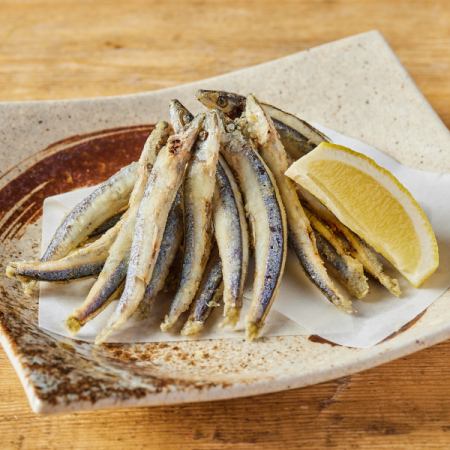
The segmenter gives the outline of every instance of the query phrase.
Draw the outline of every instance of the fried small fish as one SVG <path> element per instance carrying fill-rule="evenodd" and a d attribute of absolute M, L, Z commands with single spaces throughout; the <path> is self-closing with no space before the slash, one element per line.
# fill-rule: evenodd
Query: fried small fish
<path fill-rule="evenodd" d="M 74 207 L 72 211 L 68 214 L 56 231 L 41 260 L 46 261 L 58 259 L 65 256 L 92 233 L 96 228 L 114 215 L 128 204 L 129 198 L 138 176 L 138 163 L 133 163 L 119 171 L 99 186 L 90 194 Z"/>
<path fill-rule="evenodd" d="M 235 325 L 238 320 L 242 306 L 244 286 L 248 269 L 249 251 L 249 243 L 248 230 L 242 197 L 233 175 L 225 160 L 220 155 L 216 175 L 216 193 L 214 199 L 213 217 L 214 231 L 222 264 L 223 284 L 224 319 L 223 324 Z"/>
<path fill-rule="evenodd" d="M 217 115 L 213 112 L 207 115 L 203 125 L 203 130 L 195 146 L 191 163 L 187 170 L 184 186 L 184 207 L 185 219 L 183 263 L 179 288 L 172 302 L 169 310 L 161 326 L 161 330 L 166 331 L 173 327 L 182 313 L 189 308 L 198 288 L 209 257 L 210 247 L 213 232 L 212 225 L 212 204 L 215 187 L 215 176 L 219 152 L 219 127 Z"/>
<path fill-rule="evenodd" d="M 96 275 L 101 271 L 107 257 L 110 247 L 114 241 L 121 226 L 117 224 L 95 241 L 73 251 L 63 258 L 57 260 L 49 261 L 14 262 L 8 265 L 6 271 L 8 277 L 13 277 L 23 281 L 31 279 L 39 281 L 66 281 Z"/>
<path fill-rule="evenodd" d="M 338 289 L 329 276 L 317 249 L 314 235 L 308 219 L 299 199 L 293 182 L 284 175 L 288 167 L 287 155 L 270 118 L 255 98 L 251 95 L 247 97 L 245 113 L 246 125 L 249 133 L 255 140 L 261 155 L 271 170 L 277 182 L 286 211 L 289 230 L 289 241 L 307 275 L 326 297 L 330 301 L 338 307 L 347 312 L 352 312 L 351 301 Z"/>
<path fill-rule="evenodd" d="M 254 147 L 250 140 L 246 138 L 236 124 L 230 123 L 223 117 L 222 121 L 224 129 L 222 151 L 224 157 L 236 175 L 238 183 L 244 197 L 246 210 L 252 230 L 255 259 L 255 272 L 253 284 L 253 296 L 250 307 L 246 317 L 246 335 L 249 340 L 253 340 L 258 336 L 278 290 L 284 269 L 287 252 L 287 228 L 285 211 L 276 182 L 272 173 Z"/>
<path fill-rule="evenodd" d="M 352 295 L 359 299 L 363 298 L 369 293 L 369 286 L 366 278 L 364 274 L 364 268 L 361 262 L 351 256 L 350 244 L 342 237 L 336 234 L 329 226 L 313 213 L 307 209 L 304 209 L 312 226 L 315 231 L 317 246 L 320 254 L 323 259 L 332 272 L 347 289 Z"/>
<path fill-rule="evenodd" d="M 148 315 L 155 300 L 157 295 L 161 292 L 169 275 L 169 271 L 174 261 L 183 239 L 183 218 L 182 195 L 182 191 L 179 190 L 169 213 L 161 244 L 158 256 L 152 276 L 150 281 L 146 287 L 144 297 L 139 307 L 140 310 L 144 316 Z"/>
<path fill-rule="evenodd" d="M 192 305 L 190 314 L 181 331 L 181 335 L 194 335 L 200 333 L 213 308 L 218 306 L 223 294 L 222 273 L 222 264 L 216 245 L 212 251 L 205 271 L 194 301 Z"/>

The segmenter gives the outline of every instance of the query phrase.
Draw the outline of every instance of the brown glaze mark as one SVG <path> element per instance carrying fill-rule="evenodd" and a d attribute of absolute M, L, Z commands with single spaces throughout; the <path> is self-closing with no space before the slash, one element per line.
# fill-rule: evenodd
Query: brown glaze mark
<path fill-rule="evenodd" d="M 105 180 L 122 167 L 137 159 L 144 143 L 153 126 L 149 125 L 102 131 L 88 135 L 89 139 L 84 136 L 71 137 L 57 143 L 42 151 L 43 158 L 39 160 L 24 172 L 20 174 L 0 190 L 0 241 L 13 238 L 27 225 L 38 218 L 42 210 L 43 201 L 47 197 L 78 188 L 97 184 Z M 51 147 L 62 147 L 60 151 L 52 152 Z"/>
<path fill-rule="evenodd" d="M 384 339 L 383 343 L 384 342 L 390 339 L 391 339 L 407 330 L 417 323 L 425 314 L 427 310 L 425 310 L 419 314 L 414 318 L 410 321 L 404 325 L 397 331 L 391 334 L 391 335 Z"/>
<path fill-rule="evenodd" d="M 308 340 L 315 343 L 326 344 L 327 344 L 334 347 L 335 346 L 340 346 L 340 345 L 327 340 L 317 335 L 310 335 L 308 338 Z"/>
<path fill-rule="evenodd" d="M 387 340 L 391 339 L 407 330 L 417 323 L 420 319 L 426 312 L 426 310 L 419 314 L 413 319 L 404 325 L 397 331 L 393 333 L 382 341 L 383 342 L 387 341 Z M 308 340 L 315 343 L 325 344 L 329 344 L 331 346 L 340 346 L 340 344 L 337 344 L 327 340 L 319 336 L 315 335 L 310 335 L 312 336 L 309 336 Z"/>

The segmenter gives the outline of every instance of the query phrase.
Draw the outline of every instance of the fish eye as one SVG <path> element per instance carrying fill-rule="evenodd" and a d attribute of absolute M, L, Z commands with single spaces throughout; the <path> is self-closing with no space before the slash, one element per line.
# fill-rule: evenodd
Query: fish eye
<path fill-rule="evenodd" d="M 184 114 L 182 118 L 183 124 L 187 124 L 188 123 L 192 120 L 190 114 L 186 114 L 188 113 Z"/>
<path fill-rule="evenodd" d="M 206 130 L 202 130 L 199 134 L 199 138 L 201 141 L 205 141 L 206 140 L 208 136 L 208 132 Z"/>
<path fill-rule="evenodd" d="M 217 99 L 217 105 L 220 107 L 226 107 L 228 102 L 225 96 L 221 95 L 219 95 Z"/>

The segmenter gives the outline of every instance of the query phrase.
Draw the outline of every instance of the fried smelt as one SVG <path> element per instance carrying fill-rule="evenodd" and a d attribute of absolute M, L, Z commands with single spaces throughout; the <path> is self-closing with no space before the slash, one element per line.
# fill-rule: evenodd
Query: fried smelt
<path fill-rule="evenodd" d="M 401 297 L 401 291 L 399 283 L 397 279 L 393 278 L 387 274 L 379 257 L 375 251 L 365 242 L 354 233 L 342 224 L 340 223 L 334 223 L 336 229 L 344 235 L 351 245 L 353 256 L 363 264 L 365 270 L 383 286 L 396 297 Z"/>
<path fill-rule="evenodd" d="M 150 281 L 146 287 L 144 297 L 139 307 L 144 316 L 148 315 L 155 300 L 157 295 L 160 293 L 164 286 L 170 270 L 183 239 L 183 218 L 182 191 L 179 191 L 171 208 L 168 217 L 155 267 Z"/>
<path fill-rule="evenodd" d="M 334 275 L 336 276 L 352 295 L 359 299 L 364 298 L 369 291 L 369 287 L 362 263 L 350 255 L 350 244 L 342 237 L 338 235 L 324 222 L 309 210 L 305 209 L 305 211 L 315 232 L 316 240 L 318 249 L 321 256 Z"/>
<path fill-rule="evenodd" d="M 130 194 L 134 186 L 138 176 L 138 163 L 133 163 L 119 171 L 110 178 L 100 185 L 90 194 L 74 207 L 74 208 L 66 217 L 55 233 L 41 260 L 46 261 L 58 259 L 65 256 L 86 238 L 100 225 L 113 216 L 128 204 Z"/>
<path fill-rule="evenodd" d="M 348 255 L 341 256 L 332 245 L 319 233 L 315 231 L 316 242 L 320 255 L 333 275 L 344 285 L 351 295 L 359 299 L 364 298 L 368 292 L 368 286 L 367 279 L 363 276 L 362 278 L 359 273 L 354 271 L 354 269 L 349 262 Z"/>
<path fill-rule="evenodd" d="M 247 225 L 242 197 L 237 184 L 231 171 L 224 159 L 220 156 L 216 174 L 216 193 L 214 199 L 213 217 L 214 231 L 222 264 L 223 281 L 224 323 L 234 326 L 238 321 L 242 305 L 243 291 L 247 273 L 249 256 L 249 241 Z"/>
<path fill-rule="evenodd" d="M 286 212 L 289 229 L 289 241 L 307 275 L 326 297 L 330 301 L 345 312 L 352 312 L 351 301 L 338 288 L 328 274 L 317 249 L 315 238 L 307 216 L 300 202 L 294 183 L 284 175 L 289 165 L 286 152 L 270 118 L 253 96 L 249 95 L 246 102 L 245 116 L 249 133 L 256 141 L 261 155 L 273 173 L 281 193 Z"/>
<path fill-rule="evenodd" d="M 186 178 L 184 182 L 184 208 L 185 220 L 183 261 L 180 284 L 177 293 L 173 299 L 169 310 L 161 326 L 161 330 L 166 331 L 175 325 L 180 315 L 190 307 L 202 278 L 203 273 L 208 260 L 213 232 L 212 227 L 212 205 L 215 187 L 215 176 L 220 146 L 218 116 L 213 112 L 208 114 L 204 122 L 203 129 L 195 146 L 192 160 L 186 174 Z"/>
<path fill-rule="evenodd" d="M 194 301 L 192 305 L 190 314 L 181 331 L 181 335 L 194 335 L 200 333 L 204 327 L 205 323 L 213 308 L 219 306 L 223 294 L 222 275 L 222 263 L 216 246 L 212 251 L 205 271 Z"/>
<path fill-rule="evenodd" d="M 58 227 L 40 261 L 45 262 L 60 259 L 66 256 L 80 244 L 85 241 L 96 228 L 127 205 L 130 193 L 137 178 L 137 163 L 132 163 L 122 169 L 100 185 L 72 209 Z M 36 285 L 36 280 L 22 278 L 22 284 L 25 294 L 30 295 Z M 9 270 L 10 275 L 14 272 Z"/>
<path fill-rule="evenodd" d="M 255 256 L 255 272 L 253 284 L 253 296 L 250 308 L 246 317 L 246 335 L 248 339 L 253 340 L 258 336 L 278 290 L 284 269 L 287 251 L 287 228 L 285 210 L 274 178 L 271 172 L 252 144 L 234 124 L 229 124 L 223 119 L 224 126 L 229 130 L 225 133 L 222 149 L 224 157 L 236 175 L 239 185 L 244 197 L 246 210 L 252 230 Z"/>
<path fill-rule="evenodd" d="M 110 247 L 114 241 L 118 233 L 120 226 L 117 224 L 100 237 L 91 243 L 73 251 L 63 258 L 52 261 L 47 261 L 17 262 L 9 264 L 6 271 L 8 276 L 17 278 L 24 281 L 31 279 L 41 281 L 66 281 L 96 275 L 101 271 L 107 257 Z"/>

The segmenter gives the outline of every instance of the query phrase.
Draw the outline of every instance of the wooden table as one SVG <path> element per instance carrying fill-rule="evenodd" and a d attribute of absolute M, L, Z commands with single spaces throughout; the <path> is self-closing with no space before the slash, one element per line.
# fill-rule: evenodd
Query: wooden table
<path fill-rule="evenodd" d="M 281 56 L 352 34 L 376 28 L 383 32 L 425 95 L 446 123 L 450 125 L 450 50 L 450 9 L 447 0 L 420 1 L 406 0 L 343 1 L 339 0 L 281 1 L 204 1 L 180 2 L 139 0 L 113 1 L 48 0 L 22 1 L 3 0 L 0 4 L 0 100 L 15 100 L 61 98 L 121 94 L 161 88 L 214 75 Z M 0 352 L 0 449 L 64 449 L 181 448 L 185 449 L 246 448 L 420 448 L 450 448 L 450 341 L 367 372 L 312 387 L 259 397 L 203 404 L 71 414 L 42 418 L 31 413 L 19 382 L 4 353 Z"/>

